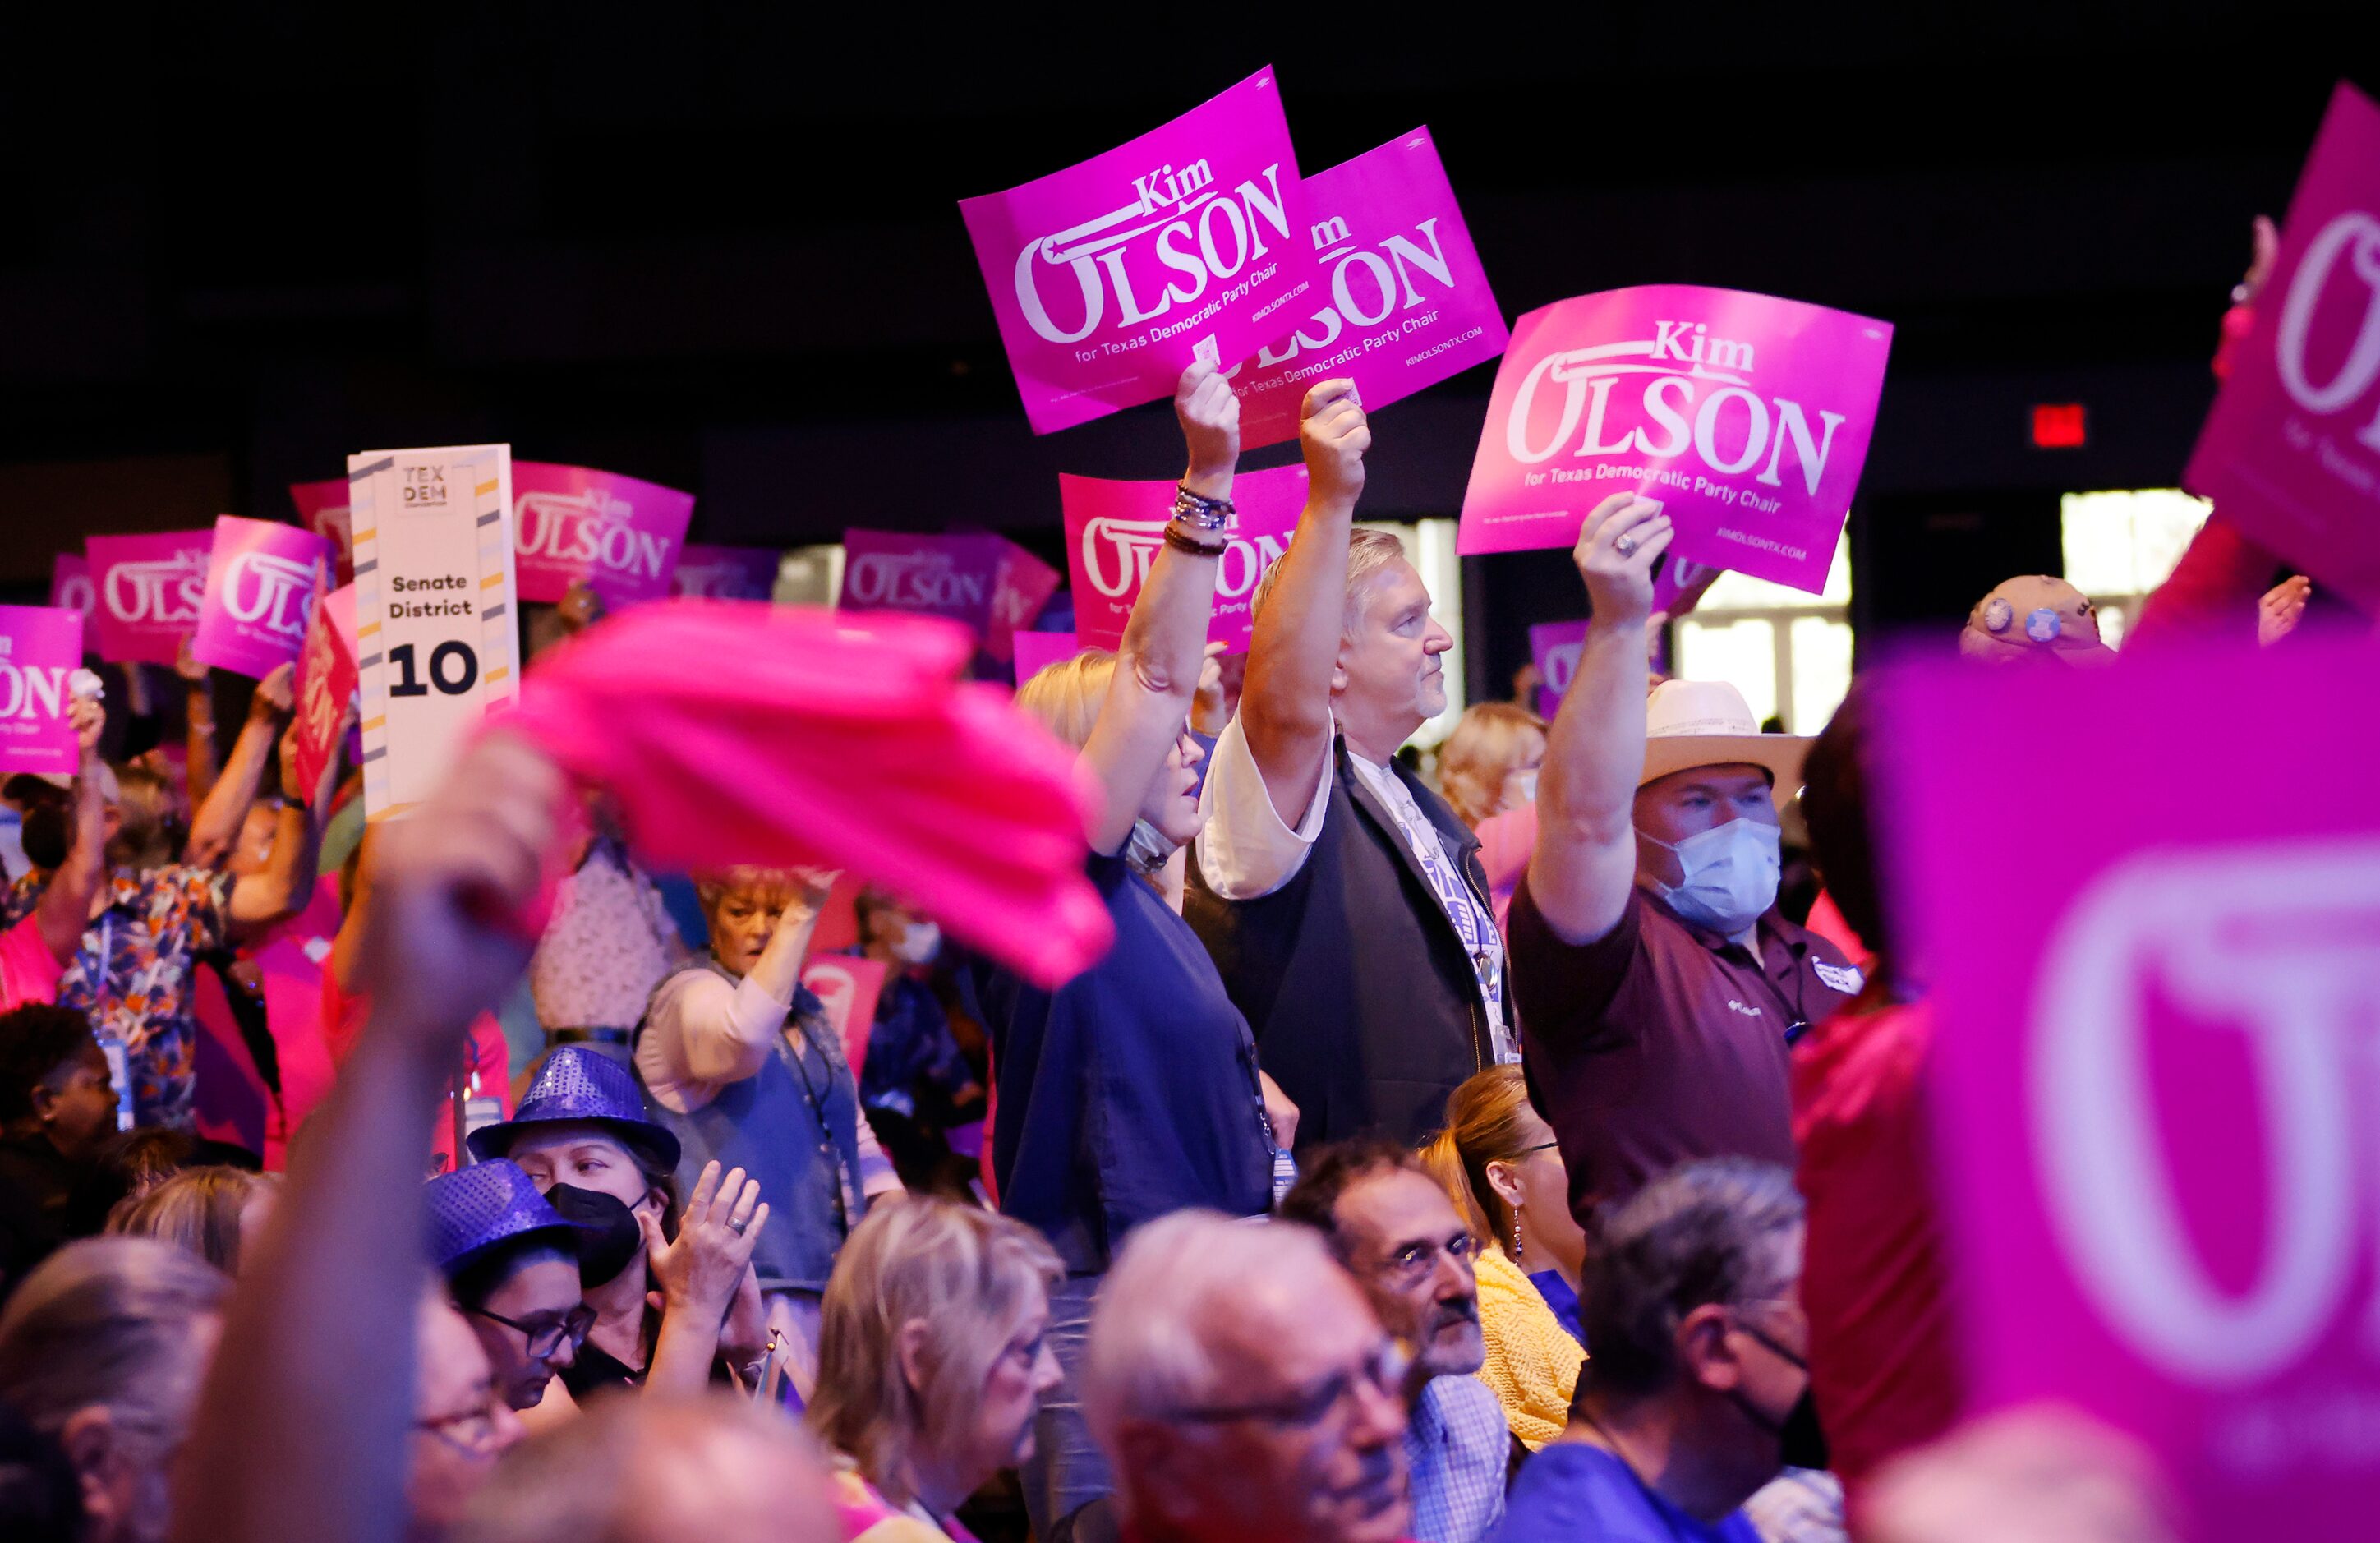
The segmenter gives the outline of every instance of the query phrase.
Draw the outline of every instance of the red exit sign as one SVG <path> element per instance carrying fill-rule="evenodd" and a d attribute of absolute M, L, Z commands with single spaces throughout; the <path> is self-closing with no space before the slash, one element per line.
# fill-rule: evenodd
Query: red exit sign
<path fill-rule="evenodd" d="M 2036 404 L 2032 410 L 2032 439 L 2035 447 L 2045 449 L 2070 449 L 2083 447 L 2088 440 L 2085 406 L 2080 403 Z"/>

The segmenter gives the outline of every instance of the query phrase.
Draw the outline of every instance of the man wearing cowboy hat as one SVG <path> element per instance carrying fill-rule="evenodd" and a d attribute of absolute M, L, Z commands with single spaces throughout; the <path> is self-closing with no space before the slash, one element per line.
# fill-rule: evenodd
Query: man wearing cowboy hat
<path fill-rule="evenodd" d="M 1790 1166 L 1794 1157 L 1788 1093 L 1788 1043 L 1858 993 L 1862 977 L 1835 948 L 1778 913 L 1779 806 L 1797 792 L 1805 738 L 1761 734 L 1740 692 L 1724 683 L 1662 682 L 1647 698 L 1644 674 L 1654 563 L 1669 546 L 1672 529 L 1657 500 L 1621 492 L 1588 516 L 1574 553 L 1594 612 L 1572 686 L 1552 725 L 1539 781 L 1537 843 L 1509 916 L 1512 976 L 1533 1097 L 1555 1130 L 1569 1173 L 1572 1208 L 1582 1217 L 1683 1160 L 1734 1153 Z"/>

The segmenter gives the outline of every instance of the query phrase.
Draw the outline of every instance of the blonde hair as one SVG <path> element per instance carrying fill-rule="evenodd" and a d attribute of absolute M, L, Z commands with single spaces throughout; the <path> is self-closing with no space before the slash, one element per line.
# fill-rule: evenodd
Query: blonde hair
<path fill-rule="evenodd" d="M 1497 811 L 1505 778 L 1525 761 L 1532 738 L 1541 757 L 1546 744 L 1546 724 L 1536 715 L 1512 703 L 1492 702 L 1474 705 L 1465 711 L 1439 751 L 1439 790 L 1451 808 L 1467 826 L 1475 827 Z"/>
<path fill-rule="evenodd" d="M 1359 599 L 1367 579 L 1405 556 L 1402 541 L 1390 532 L 1356 527 L 1350 533 L 1346 589 L 1346 611 L 1342 629 L 1351 631 L 1358 612 Z M 1267 570 L 1255 593 L 1250 613 L 1252 617 L 1260 613 L 1274 587 L 1282 565 L 1277 561 Z"/>
<path fill-rule="evenodd" d="M 1086 745 L 1111 686 L 1118 657 L 1108 650 L 1091 649 L 1044 667 L 1019 686 L 1015 699 L 1016 705 L 1040 722 L 1055 736 L 1078 750 Z"/>
<path fill-rule="evenodd" d="M 748 892 L 758 896 L 764 906 L 773 900 L 780 907 L 789 907 L 800 892 L 796 878 L 786 869 L 752 866 L 739 866 L 696 876 L 697 899 L 707 916 L 731 894 Z"/>
<path fill-rule="evenodd" d="M 1457 1087 L 1448 1100 L 1448 1124 L 1419 1149 L 1423 1167 L 1439 1182 L 1475 1238 L 1484 1244 L 1500 1245 L 1510 1240 L 1511 1210 L 1487 1177 L 1490 1162 L 1518 1163 L 1535 1144 L 1543 1123 L 1530 1105 L 1522 1067 L 1500 1064 L 1472 1075 Z"/>
<path fill-rule="evenodd" d="M 863 1476 L 895 1505 L 907 1503 L 914 1454 L 953 1441 L 969 1424 L 990 1372 L 1025 1316 L 1036 1282 L 1045 1290 L 1063 1279 L 1063 1267 L 1050 1245 L 1029 1225 L 984 1210 L 916 1194 L 877 1204 L 845 1241 L 822 1301 L 817 1384 L 806 1415 L 811 1430 L 856 1463 Z M 904 1330 L 913 1322 L 925 1326 L 921 1386 L 911 1386 L 899 1350 Z"/>
<path fill-rule="evenodd" d="M 207 1165 L 180 1170 L 152 1187 L 118 1202 L 108 1213 L 104 1228 L 106 1233 L 147 1237 L 176 1245 L 234 1277 L 238 1273 L 241 1244 L 241 1218 L 249 1203 L 261 1193 L 278 1194 L 279 1175 L 258 1173 L 225 1165 Z"/>

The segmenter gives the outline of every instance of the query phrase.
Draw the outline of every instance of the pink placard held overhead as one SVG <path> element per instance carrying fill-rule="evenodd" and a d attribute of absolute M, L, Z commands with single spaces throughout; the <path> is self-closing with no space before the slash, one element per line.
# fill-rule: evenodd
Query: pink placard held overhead
<path fill-rule="evenodd" d="M 1019 629 L 1032 626 L 1060 586 L 1062 575 L 1033 554 L 1011 541 L 1004 553 L 996 577 L 986 644 L 987 652 L 1003 663 L 1012 660 L 1013 638 Z"/>
<path fill-rule="evenodd" d="M 1890 323 L 1774 297 L 1688 286 L 1645 286 L 1560 301 L 1522 317 L 1500 368 L 1462 513 L 1458 550 L 1464 554 L 1572 546 L 1593 506 L 1616 492 L 1640 490 L 1662 502 L 1677 530 L 1670 551 L 1681 558 L 1744 572 L 1815 594 L 1822 591 L 1867 451 L 1892 333 Z"/>
<path fill-rule="evenodd" d="M 68 713 L 73 700 L 70 677 L 80 664 L 82 621 L 71 609 L 0 605 L 0 772 L 73 775 L 78 767 L 79 745 Z"/>
<path fill-rule="evenodd" d="M 1012 189 L 960 201 L 1031 426 L 1043 434 L 1169 395 L 1194 357 L 1220 367 L 1248 357 L 1312 309 L 1305 303 L 1318 276 L 1297 166 L 1271 69 L 1268 67 L 1164 126 L 1104 154 Z"/>
<path fill-rule="evenodd" d="M 1887 682 L 1879 745 L 1902 864 L 1891 889 L 1933 993 L 1937 1025 L 1925 1079 L 1959 1324 L 1974 1413 L 2046 1400 L 2074 1406 L 2147 1442 L 2189 1506 L 2192 1538 L 2364 1537 L 2380 1499 L 2380 1454 L 2348 1412 L 2380 1407 L 2380 1364 L 2371 1331 L 2380 1302 L 2380 1179 L 2368 1143 L 2380 1113 L 2369 1057 L 2380 999 L 2380 807 L 2330 796 L 2341 770 L 2380 758 L 2380 723 L 2368 711 L 2375 654 L 2366 646 L 2310 642 L 2305 650 L 2145 657 L 2104 672 L 1931 669 Z"/>
<path fill-rule="evenodd" d="M 783 555 L 772 549 L 688 544 L 682 548 L 671 582 L 671 594 L 685 597 L 765 601 L 772 598 Z"/>
<path fill-rule="evenodd" d="M 1172 481 L 1121 481 L 1061 475 L 1060 481 L 1077 632 L 1086 643 L 1112 649 L 1119 641 L 1156 553 L 1161 548 L 1177 486 Z M 1285 552 L 1306 499 L 1307 471 L 1302 464 L 1237 474 L 1231 492 L 1238 520 L 1219 566 L 1215 601 L 1208 626 L 1208 640 L 1224 642 L 1231 652 L 1246 652 L 1251 643 L 1253 598 L 1263 577 Z"/>
<path fill-rule="evenodd" d="M 980 646 L 988 639 L 1000 570 L 1012 547 L 1003 538 L 987 533 L 928 534 L 855 529 L 844 531 L 845 565 L 838 608 L 850 611 L 905 611 L 938 615 L 960 622 L 971 629 Z"/>
<path fill-rule="evenodd" d="M 350 513 L 348 483 L 345 478 L 287 485 L 301 525 L 334 542 L 337 565 L 336 581 L 342 585 L 353 582 L 353 538 Z"/>
<path fill-rule="evenodd" d="M 110 662 L 175 663 L 181 639 L 190 635 L 198 624 L 208 577 L 213 533 L 211 529 L 137 535 L 89 537 L 85 545 L 98 601 L 92 615 L 100 657 Z"/>
<path fill-rule="evenodd" d="M 1305 180 L 1310 240 L 1322 270 L 1317 289 L 1296 323 L 1233 370 L 1233 390 L 1242 402 L 1242 445 L 1252 448 L 1297 438 L 1302 398 L 1311 386 L 1327 378 L 1352 377 L 1366 409 L 1388 406 L 1501 353 L 1509 335 L 1428 130 L 1424 128 Z"/>
<path fill-rule="evenodd" d="M 317 603 L 298 661 L 295 682 L 295 712 L 291 729 L 298 785 L 311 790 L 336 751 L 339 725 L 355 695 L 358 683 L 355 589 L 352 585 L 327 593 Z"/>
<path fill-rule="evenodd" d="M 60 553 L 54 559 L 53 582 L 50 602 L 52 606 L 76 612 L 82 623 L 83 652 L 91 651 L 96 646 L 91 616 L 98 601 L 88 558 L 80 553 Z"/>
<path fill-rule="evenodd" d="M 574 582 L 583 580 L 609 607 L 666 597 L 694 504 L 693 495 L 626 476 L 586 468 L 529 461 L 513 462 L 517 592 L 521 601 L 559 601 Z"/>
<path fill-rule="evenodd" d="M 320 583 L 326 581 L 334 561 L 334 545 L 325 537 L 280 522 L 224 516 L 217 522 L 200 621 L 192 640 L 192 656 L 202 663 L 261 678 L 280 664 L 294 662 L 303 645 Z"/>
<path fill-rule="evenodd" d="M 1083 652 L 1086 645 L 1076 633 L 1027 631 L 1015 634 L 1014 639 L 1014 678 L 1020 686 L 1044 668 Z"/>
<path fill-rule="evenodd" d="M 2380 106 L 2343 82 L 2337 89 L 2290 206 L 2277 261 L 2257 301 L 2252 329 L 2232 356 L 2230 371 L 2184 475 L 2191 490 L 2211 499 L 2226 520 L 2366 609 L 2380 608 Z"/>

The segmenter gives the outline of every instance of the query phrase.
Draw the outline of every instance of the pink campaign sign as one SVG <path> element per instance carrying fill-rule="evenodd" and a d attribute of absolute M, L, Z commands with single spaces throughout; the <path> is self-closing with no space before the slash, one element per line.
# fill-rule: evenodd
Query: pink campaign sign
<path fill-rule="evenodd" d="M 783 555 L 771 549 L 686 544 L 671 579 L 671 595 L 683 597 L 767 601 L 772 597 Z"/>
<path fill-rule="evenodd" d="M 196 530 L 140 535 L 89 537 L 85 547 L 99 602 L 92 614 L 100 657 L 112 662 L 176 662 L 180 640 L 190 634 L 198 624 L 208 577 L 213 531 Z"/>
<path fill-rule="evenodd" d="M 1540 676 L 1534 708 L 1540 717 L 1551 721 L 1574 675 L 1588 624 L 1584 619 L 1530 626 L 1528 633 L 1532 660 Z"/>
<path fill-rule="evenodd" d="M 82 651 L 91 651 L 95 646 L 91 616 L 98 601 L 88 559 L 80 553 L 60 553 L 54 559 L 53 585 L 50 601 L 51 606 L 74 611 L 82 621 Z"/>
<path fill-rule="evenodd" d="M 1061 474 L 1060 483 L 1077 630 L 1086 644 L 1112 649 L 1118 642 L 1156 553 L 1161 547 L 1175 492 L 1175 482 L 1107 480 Z M 1285 552 L 1307 497 L 1307 471 L 1302 464 L 1238 474 L 1232 489 L 1238 520 L 1220 562 L 1208 637 L 1233 652 L 1246 652 L 1251 645 L 1253 597 L 1262 577 Z"/>
<path fill-rule="evenodd" d="M 2345 83 L 2338 85 L 2291 204 L 2273 272 L 2184 476 L 2188 487 L 2212 501 L 2227 520 L 2367 609 L 2380 607 L 2380 106 Z"/>
<path fill-rule="evenodd" d="M 1044 668 L 1065 660 L 1084 651 L 1086 645 L 1076 633 L 1069 632 L 1048 632 L 1030 631 L 1014 634 L 1014 678 L 1020 686 Z"/>
<path fill-rule="evenodd" d="M 79 747 L 67 712 L 73 703 L 70 676 L 80 664 L 82 621 L 71 609 L 0 605 L 0 772 L 73 775 L 78 767 Z"/>
<path fill-rule="evenodd" d="M 574 582 L 582 580 L 609 606 L 666 597 L 695 502 L 693 495 L 636 479 L 592 468 L 518 460 L 513 466 L 517 590 L 522 601 L 559 601 Z"/>
<path fill-rule="evenodd" d="M 928 534 L 855 529 L 844 532 L 845 565 L 838 608 L 852 611 L 891 610 L 925 613 L 958 621 L 971 629 L 979 645 L 988 639 L 991 623 L 993 598 L 1011 543 L 991 533 Z"/>
<path fill-rule="evenodd" d="M 287 485 L 302 526 L 334 542 L 340 585 L 353 582 L 353 542 L 347 480 L 338 479 Z"/>
<path fill-rule="evenodd" d="M 1352 377 L 1366 409 L 1388 406 L 1501 353 L 1509 335 L 1428 131 L 1426 127 L 1305 181 L 1312 245 L 1324 273 L 1294 330 L 1277 336 L 1233 373 L 1233 391 L 1241 398 L 1243 445 L 1253 447 L 1295 439 L 1305 391 L 1325 378 Z"/>
<path fill-rule="evenodd" d="M 1102 155 L 1012 189 L 960 202 L 1030 423 L 1037 433 L 1050 432 L 1169 395 L 1194 357 L 1219 366 L 1249 357 L 1311 309 L 1304 303 L 1318 277 L 1296 163 L 1271 70 L 1268 67 L 1162 127 Z"/>
<path fill-rule="evenodd" d="M 2376 655 L 2366 646 L 2311 641 L 2304 650 L 2128 660 L 2105 672 L 1925 670 L 1886 682 L 1884 750 L 1904 865 L 1895 876 L 1938 1014 L 1927 1077 L 1939 1185 L 1974 1413 L 2046 1399 L 2072 1405 L 2147 1442 L 2189 1506 L 2195 1538 L 2365 1537 L 2380 1496 L 2380 1460 L 2364 1413 L 2379 1407 L 2380 1180 L 2367 1139 L 2380 1114 L 2368 1053 L 2380 1016 L 2380 812 L 2369 800 L 2320 796 L 2380 754 L 2380 724 L 2365 711 Z"/>
<path fill-rule="evenodd" d="M 996 660 L 1006 663 L 1013 658 L 1013 638 L 1019 629 L 1031 626 L 1062 582 L 1059 571 L 1013 542 L 1009 543 L 997 573 L 986 644 L 987 651 Z"/>
<path fill-rule="evenodd" d="M 1688 286 L 1647 286 L 1569 299 L 1522 317 L 1499 371 L 1462 514 L 1458 550 L 1465 554 L 1572 546 L 1590 509 L 1614 492 L 1638 489 L 1662 501 L 1675 526 L 1675 555 L 1821 593 L 1866 454 L 1893 329 L 1887 322 L 1774 297 Z"/>
<path fill-rule="evenodd" d="M 294 685 L 295 711 L 291 730 L 299 786 L 311 790 L 336 752 L 339 725 L 358 688 L 356 597 L 353 585 L 326 593 L 317 603 L 299 658 Z"/>
<path fill-rule="evenodd" d="M 887 967 L 883 962 L 853 955 L 837 954 L 816 957 L 803 968 L 802 984 L 818 996 L 828 1018 L 841 1039 L 845 1059 L 856 1077 L 863 1069 L 868 1041 L 875 1020 L 876 1005 L 886 980 Z"/>
<path fill-rule="evenodd" d="M 261 678 L 281 664 L 294 662 L 303 645 L 319 585 L 327 578 L 335 557 L 333 543 L 322 536 L 280 522 L 224 516 L 217 522 L 199 625 L 192 641 L 192 656 L 202 663 Z"/>

